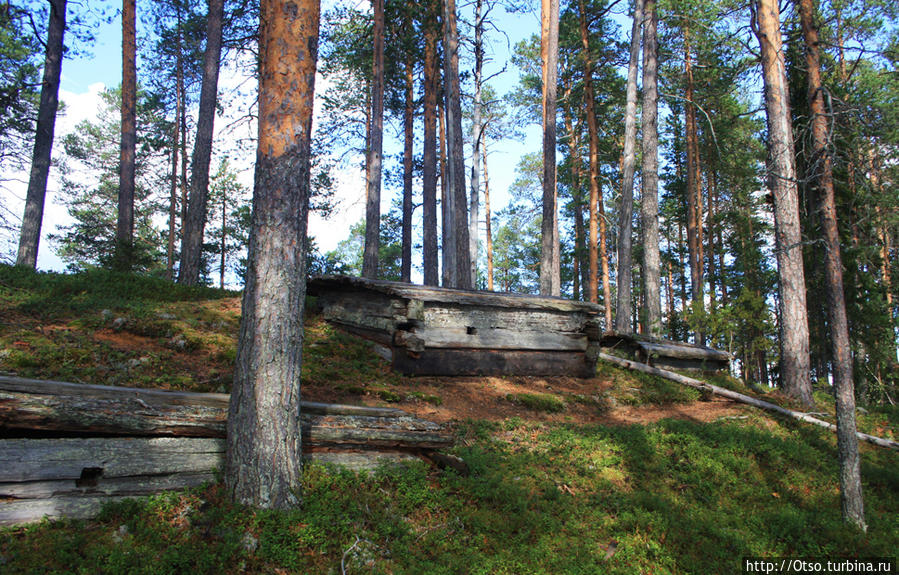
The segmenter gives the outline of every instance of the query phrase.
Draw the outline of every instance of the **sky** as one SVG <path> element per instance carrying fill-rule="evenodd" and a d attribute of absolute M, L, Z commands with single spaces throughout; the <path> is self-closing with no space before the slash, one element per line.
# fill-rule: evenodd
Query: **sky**
<path fill-rule="evenodd" d="M 101 23 L 96 30 L 96 42 L 85 54 L 64 60 L 59 95 L 63 105 L 56 124 L 53 158 L 58 159 L 62 150 L 61 141 L 79 122 L 96 117 L 101 103 L 100 94 L 106 88 L 118 86 L 121 81 L 121 19 L 117 16 L 107 23 Z M 336 208 L 327 220 L 314 213 L 310 215 L 309 232 L 322 252 L 334 249 L 348 234 L 349 228 L 364 217 L 364 188 L 363 175 L 360 169 L 349 167 L 337 173 Z M 523 141 L 505 140 L 491 144 L 488 162 L 493 210 L 497 211 L 509 201 L 508 189 L 516 178 L 515 167 L 523 153 L 540 152 L 542 146 L 540 126 L 532 126 L 526 133 Z M 489 77 L 500 71 L 510 58 L 510 51 L 516 42 L 539 32 L 539 4 L 532 1 L 533 7 L 530 12 L 510 14 L 498 6 L 492 14 L 497 26 L 509 39 L 495 31 L 489 32 L 488 41 L 492 57 L 485 67 L 485 76 Z M 71 221 L 59 197 L 59 176 L 57 168 L 51 168 L 38 262 L 39 270 L 63 270 L 65 266 L 46 237 Z M 6 207 L 15 214 L 22 214 L 27 178 L 25 174 L 19 174 L 4 192 Z M 240 179 L 247 189 L 252 189 L 253 153 L 249 152 L 238 157 L 231 156 L 230 161 L 240 172 Z M 509 62 L 506 71 L 491 79 L 490 83 L 503 95 L 518 83 L 518 70 Z M 231 71 L 223 69 L 219 85 L 220 93 L 245 80 Z M 385 130 L 385 155 L 396 154 L 401 150 L 401 143 L 390 130 Z M 393 200 L 401 191 L 386 184 L 382 191 L 382 213 L 387 213 Z M 236 134 L 221 135 L 230 122 L 228 109 L 224 115 L 216 118 L 217 138 L 228 139 Z M 463 17 L 472 10 L 469 4 L 459 2 L 458 6 Z M 352 0 L 348 3 L 361 9 L 369 6 L 366 0 Z M 323 13 L 337 2 L 342 0 L 324 0 Z M 317 81 L 317 92 L 327 87 L 320 77 Z M 420 213 L 416 213 L 415 227 L 420 230 Z M 245 133 L 236 136 L 250 136 L 255 127 L 249 127 Z M 420 253 L 414 255 L 414 265 L 420 265 Z M 417 144 L 416 154 L 421 154 L 420 140 Z M 625 16 L 617 16 L 618 21 L 624 24 Z M 421 128 L 419 120 L 415 129 L 420 133 Z M 138 42 L 141 35 L 139 14 Z M 467 66 L 463 56 L 462 67 Z"/>

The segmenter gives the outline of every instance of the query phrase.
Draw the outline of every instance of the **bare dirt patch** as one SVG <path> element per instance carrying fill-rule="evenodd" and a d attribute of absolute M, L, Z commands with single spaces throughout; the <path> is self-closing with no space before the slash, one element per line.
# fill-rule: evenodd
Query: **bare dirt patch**
<path fill-rule="evenodd" d="M 563 377 L 544 378 L 540 377 L 430 377 L 426 378 L 404 378 L 399 385 L 392 386 L 391 391 L 406 399 L 392 405 L 422 418 L 441 423 L 471 419 L 499 421 L 514 417 L 535 421 L 617 425 L 645 424 L 668 418 L 708 422 L 724 417 L 739 415 L 744 409 L 739 403 L 723 398 L 661 406 L 646 405 L 632 406 L 597 405 L 591 398 L 602 398 L 611 385 L 608 381 L 598 378 L 582 379 Z M 325 386 L 309 386 L 303 389 L 303 398 L 315 401 L 388 405 L 374 397 L 346 394 Z M 565 401 L 565 409 L 558 413 L 549 413 L 530 409 L 507 399 L 509 394 L 553 394 Z M 439 406 L 419 398 L 421 395 L 441 398 Z"/>

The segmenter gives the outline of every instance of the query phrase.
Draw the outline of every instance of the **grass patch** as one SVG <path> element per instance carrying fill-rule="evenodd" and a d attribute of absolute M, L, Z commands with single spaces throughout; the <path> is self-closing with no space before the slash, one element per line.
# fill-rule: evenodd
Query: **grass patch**
<path fill-rule="evenodd" d="M 618 367 L 610 363 L 599 360 L 597 368 L 597 375 L 609 380 L 613 384 L 608 393 L 615 402 L 627 405 L 637 406 L 642 405 L 653 405 L 662 406 L 697 401 L 701 395 L 699 391 L 659 377 Z"/>
<path fill-rule="evenodd" d="M 738 573 L 741 556 L 893 556 L 899 543 L 899 466 L 893 453 L 863 448 L 863 472 L 869 533 L 860 535 L 840 521 L 836 448 L 831 435 L 785 421 L 759 427 L 754 420 L 708 424 L 668 420 L 645 426 L 605 427 L 529 422 L 520 418 L 501 424 L 470 420 L 458 429 L 466 444 L 455 451 L 472 467 L 468 478 L 437 471 L 418 463 L 360 475 L 314 464 L 304 467 L 304 506 L 292 512 L 251 511 L 230 503 L 221 485 L 110 506 L 97 520 L 48 522 L 25 528 L 0 530 L 0 550 L 4 573 L 165 573 L 276 572 L 339 573 L 342 559 L 348 572 L 408 574 L 479 573 L 535 574 Z"/>
<path fill-rule="evenodd" d="M 538 393 L 513 393 L 506 396 L 507 400 L 526 407 L 529 409 L 539 412 L 556 413 L 565 410 L 565 403 L 562 399 L 555 395 Z"/>

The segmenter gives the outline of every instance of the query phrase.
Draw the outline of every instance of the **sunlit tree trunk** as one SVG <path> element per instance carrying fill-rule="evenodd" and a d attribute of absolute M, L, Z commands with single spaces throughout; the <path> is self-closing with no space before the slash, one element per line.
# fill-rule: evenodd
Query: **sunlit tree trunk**
<path fill-rule="evenodd" d="M 694 100 L 694 85 L 689 28 L 684 28 L 685 64 L 685 138 L 687 162 L 686 166 L 687 198 L 687 213 L 686 222 L 692 296 L 691 303 L 693 310 L 701 315 L 704 311 L 704 282 L 703 271 L 704 261 L 703 248 L 701 176 L 696 115 Z M 701 327 L 694 333 L 696 344 L 705 344 L 705 335 Z"/>
<path fill-rule="evenodd" d="M 482 154 L 484 177 L 484 199 L 486 227 L 486 248 L 487 270 L 487 288 L 490 292 L 494 290 L 493 272 L 494 272 L 494 261 L 492 231 L 489 179 L 487 164 L 487 151 L 485 142 L 482 148 Z"/>
<path fill-rule="evenodd" d="M 442 264 L 441 274 L 443 287 L 451 287 L 455 285 L 455 230 L 453 224 L 453 200 L 454 194 L 450 191 L 447 142 L 447 136 L 445 94 L 446 90 L 444 84 L 443 97 L 438 103 L 440 162 L 441 206 L 441 242 Z"/>
<path fill-rule="evenodd" d="M 484 24 L 482 14 L 483 0 L 475 0 L 474 43 L 473 47 L 475 60 L 474 73 L 474 89 L 472 115 L 472 162 L 470 182 L 469 211 L 469 249 L 471 268 L 471 278 L 472 286 L 477 286 L 478 233 L 480 180 L 480 154 L 483 143 L 482 106 L 482 98 L 481 91 L 482 87 L 484 52 L 483 39 L 483 32 Z"/>
<path fill-rule="evenodd" d="M 432 2 L 425 23 L 424 88 L 424 128 L 422 182 L 423 208 L 423 263 L 424 285 L 439 286 L 436 189 L 437 185 L 437 102 L 439 83 L 439 65 L 437 55 L 437 27 L 436 8 Z"/>
<path fill-rule="evenodd" d="M 625 132 L 624 149 L 622 159 L 622 178 L 621 201 L 619 211 L 617 294 L 615 325 L 615 330 L 624 333 L 631 332 L 632 290 L 632 239 L 633 189 L 636 139 L 637 87 L 637 73 L 639 62 L 639 51 L 641 39 L 643 0 L 635 0 L 626 93 Z"/>
<path fill-rule="evenodd" d="M 124 0 L 122 11 L 122 80 L 118 204 L 115 256 L 115 268 L 124 270 L 131 268 L 133 256 L 132 252 L 134 223 L 135 165 L 136 139 L 136 17 L 135 0 Z"/>
<path fill-rule="evenodd" d="M 662 332 L 661 317 L 660 268 L 658 202 L 658 130 L 657 119 L 658 103 L 657 80 L 657 56 L 658 52 L 657 31 L 658 14 L 655 5 L 655 0 L 646 0 L 644 11 L 643 57 L 642 160 L 642 194 L 641 198 L 643 245 L 643 271 L 645 332 L 652 337 L 660 337 Z"/>
<path fill-rule="evenodd" d="M 373 12 L 373 36 L 374 40 L 371 95 L 371 124 L 369 139 L 366 181 L 366 223 L 363 256 L 362 277 L 376 279 L 378 275 L 380 230 L 380 206 L 383 142 L 384 93 L 384 29 L 385 23 L 384 0 L 372 0 Z"/>
<path fill-rule="evenodd" d="M 236 502 L 264 508 L 291 508 L 300 503 L 302 449 L 300 421 L 300 386 L 305 288 L 305 258 L 313 102 L 319 21 L 319 0 L 262 0 L 260 8 L 259 103 L 258 142 L 253 205 L 253 218 L 234 381 L 227 422 L 226 484 Z"/>
<path fill-rule="evenodd" d="M 50 14 L 45 52 L 45 58 L 31 167 L 16 263 L 34 269 L 36 266 L 54 133 L 63 53 L 63 40 L 66 23 L 66 0 L 52 0 L 50 4 Z"/>
<path fill-rule="evenodd" d="M 556 253 L 559 241 L 557 229 L 556 142 L 556 121 L 558 64 L 559 0 L 542 0 L 541 19 L 541 45 L 543 92 L 543 175 L 542 225 L 541 236 L 542 254 L 539 281 L 541 295 L 560 295 L 560 263 Z"/>
<path fill-rule="evenodd" d="M 814 20 L 814 0 L 799 0 L 800 19 L 805 41 L 809 104 L 812 124 L 813 150 L 810 179 L 818 199 L 825 246 L 825 276 L 836 405 L 837 433 L 840 469 L 841 506 L 844 520 L 866 531 L 860 469 L 860 461 L 856 425 L 853 369 L 843 283 L 841 252 L 834 194 L 832 160 L 828 142 L 827 114 L 824 103 L 824 88 L 821 81 L 818 32 Z"/>
<path fill-rule="evenodd" d="M 589 187 L 588 260 L 589 274 L 586 286 L 586 300 L 597 304 L 598 300 L 598 279 L 599 275 L 598 250 L 598 221 L 597 206 L 600 201 L 599 162 L 598 148 L 599 144 L 597 122 L 594 108 L 593 69 L 592 54 L 590 50 L 589 35 L 585 0 L 579 0 L 579 22 L 582 48 L 581 52 L 584 62 L 583 82 L 584 90 L 584 102 L 589 142 Z M 609 302 L 605 300 L 605 306 L 609 307 Z"/>
<path fill-rule="evenodd" d="M 792 129 L 781 36 L 779 6 L 776 0 L 757 0 L 755 31 L 760 43 L 765 92 L 768 132 L 768 173 L 769 186 L 773 193 L 775 218 L 775 244 L 778 264 L 781 360 L 780 377 L 785 392 L 801 401 L 807 407 L 813 407 L 809 365 L 809 338 L 798 199 Z"/>
<path fill-rule="evenodd" d="M 202 264 L 202 251 L 204 231 L 206 220 L 210 165 L 217 97 L 222 41 L 224 0 L 209 0 L 206 31 L 207 40 L 203 63 L 203 74 L 198 112 L 197 132 L 192 156 L 191 167 L 189 203 L 186 220 L 183 227 L 182 254 L 182 263 L 179 275 L 179 283 L 193 285 L 198 283 Z"/>

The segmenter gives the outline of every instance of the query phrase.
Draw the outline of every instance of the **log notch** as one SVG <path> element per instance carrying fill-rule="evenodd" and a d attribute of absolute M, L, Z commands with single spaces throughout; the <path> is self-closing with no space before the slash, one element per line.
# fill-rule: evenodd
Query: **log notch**
<path fill-rule="evenodd" d="M 0 460 L 6 464 L 0 467 L 0 525 L 35 521 L 44 516 L 88 517 L 96 513 L 104 502 L 195 486 L 215 479 L 215 472 L 223 466 L 225 449 L 225 424 L 229 397 L 225 395 L 113 387 L 0 377 Z M 452 445 L 451 435 L 438 424 L 414 418 L 400 409 L 301 402 L 301 428 L 304 458 L 343 465 L 355 470 L 375 467 L 382 462 L 425 457 L 439 462 L 435 451 Z"/>
<path fill-rule="evenodd" d="M 544 297 L 439 288 L 340 276 L 322 276 L 309 281 L 307 293 L 317 297 L 317 304 L 325 319 L 343 329 L 370 339 L 389 348 L 393 369 L 408 375 L 571 375 L 590 378 L 595 372 L 596 354 L 599 350 L 599 307 L 594 304 Z"/>
<path fill-rule="evenodd" d="M 714 372 L 727 370 L 733 358 L 731 354 L 709 347 L 648 337 L 636 334 L 610 332 L 603 335 L 601 345 L 604 352 L 613 352 L 622 353 L 635 361 L 659 368 Z"/>

